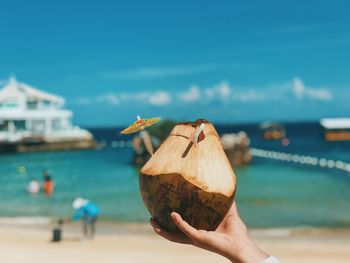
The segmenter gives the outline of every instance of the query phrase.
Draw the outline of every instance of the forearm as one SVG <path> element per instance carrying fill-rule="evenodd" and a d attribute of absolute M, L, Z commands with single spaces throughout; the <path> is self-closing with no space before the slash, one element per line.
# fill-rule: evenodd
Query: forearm
<path fill-rule="evenodd" d="M 236 248 L 232 248 L 227 258 L 233 263 L 261 263 L 269 257 L 269 255 L 262 250 L 253 243 L 249 237 L 242 239 L 238 247 L 238 252 Z"/>

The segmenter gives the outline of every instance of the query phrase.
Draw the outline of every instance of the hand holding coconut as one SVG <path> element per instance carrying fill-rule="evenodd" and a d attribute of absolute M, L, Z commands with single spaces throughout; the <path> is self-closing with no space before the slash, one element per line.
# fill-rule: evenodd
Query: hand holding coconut
<path fill-rule="evenodd" d="M 176 225 L 181 231 L 181 233 L 176 233 L 167 231 L 161 228 L 155 220 L 151 218 L 150 222 L 153 227 L 155 232 L 166 239 L 177 243 L 194 245 L 198 247 L 224 256 L 232 262 L 241 263 L 255 263 L 264 262 L 268 257 L 268 255 L 257 247 L 250 239 L 247 232 L 247 227 L 242 221 L 238 214 L 235 203 L 233 204 L 221 223 L 215 231 L 198 230 L 189 225 L 186 221 L 184 221 L 178 213 L 174 212 L 171 215 Z"/>
<path fill-rule="evenodd" d="M 261 262 L 268 256 L 254 245 L 248 236 L 246 227 L 238 215 L 235 204 L 233 201 L 236 188 L 236 179 L 231 166 L 224 151 L 219 137 L 213 125 L 205 120 L 198 120 L 194 122 L 180 123 L 175 126 L 168 137 L 160 147 L 151 157 L 141 170 L 139 179 L 141 195 L 146 206 L 152 217 L 151 223 L 156 233 L 173 242 L 189 244 L 220 254 L 235 262 L 243 263 Z"/>

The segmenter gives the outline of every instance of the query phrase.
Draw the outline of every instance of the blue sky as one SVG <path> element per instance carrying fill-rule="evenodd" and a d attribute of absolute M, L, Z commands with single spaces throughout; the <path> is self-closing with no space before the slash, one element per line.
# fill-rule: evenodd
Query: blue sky
<path fill-rule="evenodd" d="M 327 116 L 350 116 L 350 30 L 349 1 L 203 1 L 90 1 L 4 1 L 0 1 L 0 79 L 3 84 L 10 75 L 15 75 L 18 80 L 44 90 L 64 96 L 67 101 L 66 107 L 75 112 L 75 123 L 91 126 L 104 125 L 124 125 L 134 120 L 135 116 L 173 118 L 177 120 L 203 118 L 222 123 L 270 120 L 312 120 Z"/>

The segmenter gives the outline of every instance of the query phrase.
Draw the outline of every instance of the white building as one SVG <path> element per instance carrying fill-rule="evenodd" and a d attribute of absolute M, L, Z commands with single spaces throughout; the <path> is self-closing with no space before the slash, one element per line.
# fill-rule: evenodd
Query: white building
<path fill-rule="evenodd" d="M 53 142 L 71 140 L 87 140 L 92 139 L 92 135 L 88 131 L 72 126 L 71 120 L 73 113 L 63 108 L 65 102 L 64 98 L 41 91 L 23 83 L 18 82 L 15 78 L 10 78 L 6 85 L 0 89 L 0 143 L 21 142 L 19 141 L 36 139 L 48 142 Z"/>

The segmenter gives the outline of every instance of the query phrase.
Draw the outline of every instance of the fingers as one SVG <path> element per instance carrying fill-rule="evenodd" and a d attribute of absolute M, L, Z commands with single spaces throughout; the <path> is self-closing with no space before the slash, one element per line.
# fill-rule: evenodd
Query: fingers
<path fill-rule="evenodd" d="M 235 233 L 240 232 L 246 235 L 247 229 L 244 223 L 240 217 L 238 211 L 237 212 L 237 207 L 235 202 L 234 201 L 230 209 L 227 213 L 223 220 L 220 224 L 216 230 L 217 232 L 226 233 Z"/>
<path fill-rule="evenodd" d="M 205 238 L 204 231 L 195 229 L 191 226 L 185 221 L 182 218 L 178 213 L 174 212 L 172 212 L 171 215 L 175 223 L 180 230 L 187 236 L 191 239 L 196 242 L 203 242 Z"/>
<path fill-rule="evenodd" d="M 151 219 L 150 222 L 155 232 L 156 233 L 166 239 L 173 242 L 184 244 L 192 244 L 192 241 L 188 237 L 181 233 L 172 233 L 165 230 L 161 228 L 155 220 Z"/>

